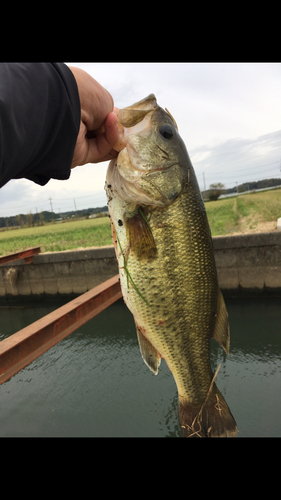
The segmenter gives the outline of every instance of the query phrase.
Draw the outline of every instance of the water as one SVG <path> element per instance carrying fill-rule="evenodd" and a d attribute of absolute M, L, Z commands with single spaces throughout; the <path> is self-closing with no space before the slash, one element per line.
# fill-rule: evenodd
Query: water
<path fill-rule="evenodd" d="M 47 436 L 136 437 L 177 437 L 181 435 L 177 415 L 177 394 L 174 379 L 163 360 L 158 375 L 153 375 L 144 363 L 140 355 L 132 316 L 121 299 L 37 359 L 24 369 L 0 386 L 0 436 Z M 239 430 L 238 437 L 281 436 L 281 300 L 276 298 L 226 299 L 231 329 L 231 351 L 229 356 L 212 340 L 211 360 L 213 371 L 221 364 L 217 379 L 217 384 L 235 417 Z M 21 309 L 1 308 L 0 340 L 48 313 L 60 304 L 37 306 Z"/>

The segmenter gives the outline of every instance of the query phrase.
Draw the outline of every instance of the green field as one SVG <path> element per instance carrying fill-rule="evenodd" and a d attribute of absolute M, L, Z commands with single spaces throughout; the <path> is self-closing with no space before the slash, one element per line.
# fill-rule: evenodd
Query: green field
<path fill-rule="evenodd" d="M 112 244 L 109 217 L 102 217 L 104 218 L 91 219 L 51 224 L 42 226 L 4 231 L 0 232 L 0 255 L 4 255 L 22 250 L 31 247 L 40 246 L 42 252 L 53 252 L 95 246 L 102 246 Z"/>
<path fill-rule="evenodd" d="M 0 255 L 4 255 L 22 250 L 31 247 L 40 246 L 42 252 L 51 251 L 58 251 L 108 245 L 112 244 L 109 217 L 50 224 L 44 226 L 10 230 L 0 232 Z M 252 231 L 269 230 L 276 228 L 275 222 L 281 215 L 281 189 L 248 194 L 205 203 L 206 209 L 213 236 Z M 273 227 L 268 229 L 270 223 Z"/>

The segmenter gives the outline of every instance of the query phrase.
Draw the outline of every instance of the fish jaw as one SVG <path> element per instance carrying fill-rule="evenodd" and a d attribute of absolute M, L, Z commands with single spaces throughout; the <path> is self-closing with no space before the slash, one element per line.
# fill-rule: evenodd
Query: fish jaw
<path fill-rule="evenodd" d="M 117 197 L 122 201 L 128 204 L 141 204 L 147 205 L 151 204 L 151 197 L 143 191 L 142 187 L 138 183 L 143 174 L 142 172 L 132 168 L 130 170 L 130 160 L 127 151 L 127 147 L 118 155 L 118 159 L 113 159 L 109 164 L 107 171 L 105 189 L 108 194 L 108 198 Z M 122 165 L 127 165 L 129 174 L 127 178 L 122 177 L 118 169 L 118 164 L 117 162 L 122 160 Z M 112 186 L 109 192 L 108 190 L 108 186 Z"/>
<path fill-rule="evenodd" d="M 130 203 L 134 202 L 145 205 L 158 206 L 165 206 L 170 204 L 181 192 L 188 179 L 189 173 L 185 166 L 189 159 L 185 146 L 178 133 L 177 126 L 171 115 L 158 106 L 155 96 L 152 94 L 132 106 L 116 111 L 118 120 L 119 134 L 119 141 L 113 148 L 119 151 L 118 157 L 109 164 L 106 182 L 113 185 L 119 197 Z M 167 127 L 172 131 L 173 141 L 167 140 L 161 132 L 161 126 Z"/>
<path fill-rule="evenodd" d="M 154 94 L 150 94 L 150 95 L 138 102 L 128 107 L 120 109 L 114 108 L 117 117 L 117 121 L 119 133 L 119 138 L 113 149 L 119 152 L 123 150 L 126 146 L 128 140 L 128 136 L 132 134 L 146 134 L 149 126 L 149 120 L 146 119 L 146 115 L 158 107 Z"/>
<path fill-rule="evenodd" d="M 144 141 L 150 136 L 153 127 L 151 119 L 153 114 L 158 107 L 154 94 L 150 94 L 148 97 L 129 107 L 122 109 L 115 108 L 119 132 L 119 139 L 113 148 L 119 152 L 118 157 L 110 162 L 108 168 L 106 176 L 106 186 L 113 185 L 116 194 L 122 199 L 128 203 L 153 204 L 153 200 L 149 194 L 145 193 L 139 183 L 141 177 L 147 173 L 147 164 L 144 164 L 143 160 L 139 161 L 139 154 L 134 145 L 141 137 Z M 156 201 L 155 205 L 162 205 L 162 201 Z M 161 164 L 154 166 L 154 169 L 161 168 Z"/>

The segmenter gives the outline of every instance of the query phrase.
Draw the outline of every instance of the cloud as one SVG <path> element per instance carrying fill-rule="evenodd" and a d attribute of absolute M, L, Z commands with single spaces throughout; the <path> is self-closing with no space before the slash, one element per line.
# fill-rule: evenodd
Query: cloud
<path fill-rule="evenodd" d="M 281 165 L 281 130 L 265 134 L 254 139 L 234 138 L 222 142 L 218 141 L 211 144 L 205 144 L 189 150 L 189 155 L 196 173 L 200 188 L 204 189 L 203 172 L 207 189 L 212 182 L 222 182 L 227 188 L 234 187 L 236 183 L 240 184 L 247 181 L 281 177 L 280 169 Z M 69 180 L 65 181 L 52 180 L 44 187 L 39 186 L 32 182 L 24 179 L 20 180 L 12 180 L 3 187 L 0 192 L 0 216 L 6 216 L 33 211 L 50 210 L 50 197 L 54 212 L 71 210 L 79 209 L 106 205 L 106 198 L 104 190 L 104 184 L 108 162 L 104 162 L 97 165 L 88 165 L 74 169 Z"/>
<path fill-rule="evenodd" d="M 43 187 L 25 179 L 9 181 L 0 191 L 0 216 L 8 216 L 15 215 L 19 213 L 27 213 L 30 211 L 34 213 L 46 210 L 51 211 L 51 202 L 54 212 L 74 210 L 76 205 L 77 210 L 91 207 L 106 206 L 106 197 L 104 189 L 104 183 L 107 166 L 107 162 L 103 164 L 103 174 L 100 174 L 99 182 L 95 182 L 95 173 L 96 165 L 88 165 L 84 168 L 79 166 L 81 174 L 73 171 L 70 179 L 66 181 L 51 180 Z"/>
<path fill-rule="evenodd" d="M 72 63 L 78 65 L 87 71 L 112 93 L 116 106 L 123 107 L 139 100 L 151 93 L 155 93 L 160 106 L 168 108 L 178 123 L 181 134 L 189 149 L 214 140 L 222 141 L 232 137 L 254 137 L 271 132 L 280 128 L 281 103 L 280 98 L 281 64 L 230 64 L 222 63 L 218 64 L 174 63 L 84 63 Z"/>
<path fill-rule="evenodd" d="M 238 184 L 248 181 L 260 180 L 267 178 L 281 178 L 281 129 L 274 132 L 260 136 L 254 139 L 233 138 L 223 142 L 214 143 L 213 145 L 204 145 L 190 150 L 189 154 L 202 190 L 204 188 L 203 179 L 203 173 L 204 171 L 206 187 L 213 182 L 220 182 L 224 183 L 226 187 L 233 187 L 237 181 Z"/>
<path fill-rule="evenodd" d="M 180 133 L 185 143 L 196 172 L 200 186 L 203 189 L 203 171 L 207 186 L 211 183 L 220 181 L 230 187 L 245 180 L 255 180 L 267 177 L 281 177 L 280 167 L 281 153 L 280 128 L 281 104 L 280 96 L 281 72 L 281 64 L 212 64 L 172 63 L 70 63 L 81 68 L 88 72 L 112 94 L 117 107 L 125 107 L 154 92 L 160 106 L 167 107 L 177 121 Z M 105 204 L 104 184 L 107 166 L 106 162 L 96 165 L 88 165 L 74 169 L 69 180 L 65 181 L 51 180 L 44 188 L 26 180 L 12 180 L 0 190 L 0 216 L 32 210 L 49 210 L 51 196 L 54 210 L 74 207 L 74 198 L 78 209 Z"/>

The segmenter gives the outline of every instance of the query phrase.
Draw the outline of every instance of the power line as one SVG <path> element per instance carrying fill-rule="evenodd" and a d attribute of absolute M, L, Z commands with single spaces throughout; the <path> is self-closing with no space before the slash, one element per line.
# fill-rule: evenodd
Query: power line
<path fill-rule="evenodd" d="M 73 198 L 58 198 L 50 197 L 45 199 L 35 200 L 32 202 L 21 204 L 16 206 L 16 210 L 19 211 L 23 209 L 30 209 L 33 205 L 34 209 L 39 206 L 45 205 L 49 202 L 50 203 L 51 211 L 53 211 L 53 204 L 69 205 L 67 206 L 73 205 Z M 87 198 L 91 198 L 94 205 L 95 204 L 100 202 L 104 202 L 106 195 L 102 193 L 98 192 L 92 195 L 78 196 L 75 197 L 76 200 Z M 10 209 L 15 210 L 15 202 L 13 201 L 8 206 L 5 202 L 5 209 L 9 210 Z M 1 206 L 1 200 L 0 202 L 0 208 Z"/>

